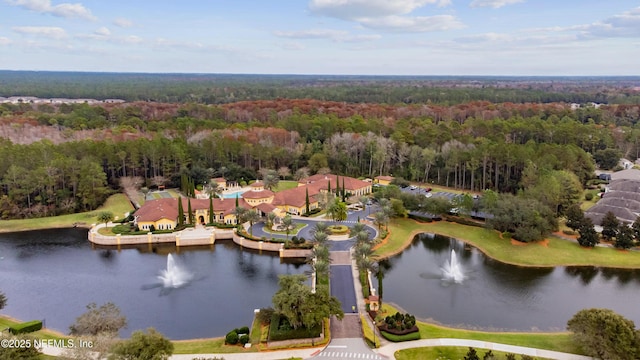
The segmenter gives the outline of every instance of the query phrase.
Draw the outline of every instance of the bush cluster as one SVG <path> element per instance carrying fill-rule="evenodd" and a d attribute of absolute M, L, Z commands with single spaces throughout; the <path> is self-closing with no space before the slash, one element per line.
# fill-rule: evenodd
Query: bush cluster
<path fill-rule="evenodd" d="M 314 338 L 320 335 L 322 328 L 320 325 L 309 329 L 302 327 L 295 329 L 292 327 L 286 317 L 280 315 L 280 314 L 275 313 L 272 315 L 269 332 L 269 341 L 275 341 L 306 338 Z"/>
<path fill-rule="evenodd" d="M 446 221 L 453 222 L 460 224 L 469 226 L 482 227 L 484 224 L 477 222 L 467 218 L 455 216 L 445 215 L 444 217 Z"/>
<path fill-rule="evenodd" d="M 407 330 L 413 330 L 416 326 L 416 321 L 415 316 L 408 314 L 403 314 L 397 311 L 396 314 L 391 316 L 387 316 L 384 321 L 383 327 L 385 327 L 385 330 L 391 332 L 397 332 L 395 330 L 399 330 L 399 332 L 404 332 Z"/>
<path fill-rule="evenodd" d="M 589 192 L 585 194 L 585 200 L 590 201 L 592 200 L 594 196 L 593 193 Z"/>
<path fill-rule="evenodd" d="M 332 234 L 336 235 L 341 234 L 345 234 L 349 232 L 349 228 L 347 226 L 343 225 L 331 225 L 333 226 L 329 226 L 328 229 Z"/>
<path fill-rule="evenodd" d="M 413 332 L 405 334 L 399 335 L 393 334 L 386 331 L 381 331 L 381 335 L 386 339 L 393 342 L 399 342 L 406 341 L 419 340 L 420 338 L 420 333 L 418 332 Z"/>
<path fill-rule="evenodd" d="M 234 345 L 239 343 L 243 345 L 249 342 L 249 328 L 245 326 L 243 327 L 234 329 L 227 333 L 225 337 L 225 344 Z"/>
<path fill-rule="evenodd" d="M 410 213 L 409 215 L 408 213 L 408 218 L 416 220 L 420 222 L 424 222 L 429 223 L 434 221 L 435 219 L 430 218 L 425 216 L 422 216 Z"/>
<path fill-rule="evenodd" d="M 317 209 L 313 209 L 306 213 L 302 214 L 303 217 L 309 217 L 309 216 L 317 214 L 321 212 L 323 210 L 319 208 L 315 208 Z"/>

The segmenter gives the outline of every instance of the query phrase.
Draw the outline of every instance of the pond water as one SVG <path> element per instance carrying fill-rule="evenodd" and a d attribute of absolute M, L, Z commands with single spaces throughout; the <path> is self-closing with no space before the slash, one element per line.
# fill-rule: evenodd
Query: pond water
<path fill-rule="evenodd" d="M 640 292 L 640 271 L 584 267 L 528 268 L 509 265 L 488 258 L 477 249 L 451 238 L 423 234 L 416 237 L 409 249 L 383 263 L 390 268 L 385 272 L 383 288 L 383 301 L 397 304 L 404 310 L 423 319 L 432 319 L 442 324 L 472 328 L 511 330 L 565 330 L 567 321 L 578 311 L 585 308 L 609 308 L 640 325 L 640 309 L 636 300 Z M 450 260 L 452 248 L 456 251 L 457 259 L 466 278 L 459 284 L 443 280 L 442 267 Z"/>
<path fill-rule="evenodd" d="M 277 290 L 278 274 L 300 274 L 310 269 L 302 263 L 282 263 L 277 255 L 247 251 L 230 242 L 220 241 L 213 246 L 195 249 L 177 249 L 173 247 L 150 247 L 146 245 L 125 250 L 109 249 L 94 249 L 86 239 L 87 229 L 59 229 L 7 234 L 0 234 L 0 290 L 6 294 L 9 302 L 2 313 L 23 320 L 45 320 L 46 326 L 66 333 L 76 317 L 85 312 L 87 304 L 94 302 L 99 305 L 109 302 L 114 302 L 128 319 L 128 328 L 119 334 L 127 337 L 132 331 L 153 327 L 172 339 L 202 338 L 224 336 L 230 329 L 251 325 L 254 309 L 271 306 L 271 298 Z M 166 267 L 169 252 L 193 278 L 189 284 L 180 288 L 169 290 L 161 288 L 158 276 Z"/>

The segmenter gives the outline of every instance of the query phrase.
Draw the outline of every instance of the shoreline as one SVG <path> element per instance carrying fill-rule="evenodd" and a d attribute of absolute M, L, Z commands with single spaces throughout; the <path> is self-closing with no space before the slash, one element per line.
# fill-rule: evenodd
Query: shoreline
<path fill-rule="evenodd" d="M 492 255 L 490 251 L 473 241 L 465 238 L 435 231 L 428 231 L 426 228 L 413 230 L 405 241 L 398 248 L 378 256 L 378 260 L 383 260 L 388 259 L 401 253 L 413 243 L 415 236 L 422 233 L 438 235 L 448 237 L 460 241 L 477 249 L 489 258 L 505 264 L 526 268 L 544 268 L 567 267 L 590 267 L 614 269 L 629 270 L 635 270 L 640 269 L 640 263 L 635 266 L 616 266 L 596 264 L 557 263 L 553 264 L 527 264 L 511 261 Z M 551 235 L 542 241 L 547 241 L 551 238 L 561 241 L 571 242 L 571 240 L 564 239 L 555 235 Z M 410 219 L 406 219 L 412 221 L 422 227 L 428 227 L 432 224 L 436 224 L 436 222 L 430 223 L 422 223 L 416 220 Z M 541 242 L 533 242 L 531 243 L 525 243 L 517 246 L 543 246 Z M 467 227 L 469 226 L 450 222 L 447 223 L 462 227 Z M 580 247 L 579 250 L 589 251 L 594 250 L 591 248 L 584 248 Z M 392 236 L 391 230 L 388 236 Z M 615 249 L 608 249 L 613 251 Z"/>

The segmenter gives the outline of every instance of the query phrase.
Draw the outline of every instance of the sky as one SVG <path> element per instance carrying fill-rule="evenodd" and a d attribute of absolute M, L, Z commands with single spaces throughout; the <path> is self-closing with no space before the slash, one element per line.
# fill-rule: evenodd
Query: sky
<path fill-rule="evenodd" d="M 269 0 L 82 0 L 75 2 L 60 0 L 0 0 L 0 70 L 94 71 L 103 72 L 284 74 L 387 75 L 468 75 L 559 76 L 640 75 L 640 0 Z"/>

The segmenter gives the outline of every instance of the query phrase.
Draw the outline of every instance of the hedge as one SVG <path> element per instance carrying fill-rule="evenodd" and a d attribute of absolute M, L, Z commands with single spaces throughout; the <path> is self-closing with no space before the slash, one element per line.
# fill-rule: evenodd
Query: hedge
<path fill-rule="evenodd" d="M 9 332 L 13 334 L 17 334 L 34 332 L 42 329 L 42 321 L 36 320 L 32 321 L 17 324 L 9 327 Z"/>
<path fill-rule="evenodd" d="M 320 325 L 310 329 L 302 328 L 293 329 L 286 318 L 278 314 L 274 313 L 271 318 L 269 333 L 269 341 L 275 341 L 306 338 L 314 338 L 320 336 L 322 326 Z"/>
<path fill-rule="evenodd" d="M 484 223 L 480 223 L 469 219 L 456 216 L 453 216 L 445 215 L 444 219 L 447 221 L 469 226 L 482 227 L 484 226 Z"/>
<path fill-rule="evenodd" d="M 432 218 L 434 219 L 428 217 L 409 213 L 408 216 L 408 218 L 416 220 L 416 221 L 429 223 L 434 221 L 435 218 Z"/>
<path fill-rule="evenodd" d="M 381 335 L 386 339 L 393 342 L 399 342 L 415 340 L 419 340 L 420 338 L 420 333 L 418 332 L 413 332 L 408 334 L 402 335 L 396 335 L 389 333 L 385 331 L 380 331 Z"/>

